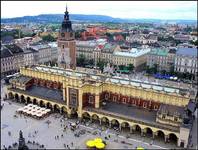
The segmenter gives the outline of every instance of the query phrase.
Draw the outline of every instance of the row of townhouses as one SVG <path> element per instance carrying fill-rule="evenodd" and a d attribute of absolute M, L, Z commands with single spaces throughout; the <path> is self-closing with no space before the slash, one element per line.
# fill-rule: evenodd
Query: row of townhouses
<path fill-rule="evenodd" d="M 143 67 L 142 66 L 148 65 L 150 67 L 157 63 L 159 71 L 164 70 L 169 71 L 173 65 L 175 71 L 180 72 L 188 72 L 192 74 L 197 74 L 197 48 L 190 48 L 178 47 L 177 49 L 161 48 L 134 48 L 127 50 L 121 49 L 119 45 L 109 43 L 104 40 L 100 39 L 99 40 L 83 41 L 76 41 L 76 57 L 78 58 L 82 55 L 87 59 L 93 59 L 95 62 L 101 60 L 118 66 L 123 65 L 133 64 L 136 72 Z M 3 45 L 1 48 L 1 75 L 8 75 L 13 73 L 19 71 L 20 66 L 31 66 L 37 64 L 42 64 L 51 61 L 56 61 L 58 57 L 58 51 L 56 42 L 52 42 L 47 44 L 33 44 L 30 46 L 25 46 L 21 47 L 16 44 L 8 45 Z"/>

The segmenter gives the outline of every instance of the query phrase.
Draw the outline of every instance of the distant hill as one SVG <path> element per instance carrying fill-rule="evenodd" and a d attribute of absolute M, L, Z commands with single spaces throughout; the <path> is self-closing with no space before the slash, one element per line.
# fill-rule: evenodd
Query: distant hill
<path fill-rule="evenodd" d="M 72 21 L 91 22 L 105 22 L 130 23 L 165 23 L 163 22 L 171 23 L 175 23 L 192 24 L 196 24 L 196 20 L 169 20 L 151 19 L 128 19 L 114 18 L 109 16 L 101 15 L 92 15 L 74 14 L 70 14 L 70 17 Z M 1 23 L 40 23 L 58 23 L 62 22 L 63 18 L 63 14 L 40 14 L 42 15 L 34 16 L 28 16 L 12 18 L 1 18 Z"/>

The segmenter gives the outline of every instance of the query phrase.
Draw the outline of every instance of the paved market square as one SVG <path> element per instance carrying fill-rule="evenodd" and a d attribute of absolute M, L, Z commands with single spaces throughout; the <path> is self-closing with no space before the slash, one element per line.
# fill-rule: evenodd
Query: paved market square
<path fill-rule="evenodd" d="M 24 104 L 21 104 L 10 101 L 2 101 L 3 107 L 1 111 L 1 150 L 5 146 L 7 147 L 13 143 L 18 141 L 19 135 L 19 131 L 22 130 L 26 141 L 34 141 L 44 145 L 47 149 L 51 148 L 52 149 L 61 149 L 65 148 L 64 144 L 69 146 L 72 149 L 86 149 L 86 140 L 93 139 L 97 137 L 101 137 L 107 144 L 105 149 L 133 149 L 140 146 L 149 149 L 162 149 L 174 146 L 169 144 L 163 144 L 163 141 L 160 142 L 155 140 L 151 146 L 152 140 L 147 138 L 142 138 L 137 135 L 132 135 L 128 139 L 124 136 L 125 134 L 116 136 L 113 130 L 107 129 L 109 130 L 102 131 L 98 130 L 96 125 L 84 126 L 86 125 L 80 125 L 78 129 L 73 132 L 68 128 L 65 133 L 63 130 L 63 125 L 68 125 L 69 127 L 70 122 L 74 122 L 77 120 L 67 119 L 63 122 L 63 115 L 57 114 L 52 114 L 48 117 L 42 120 L 38 120 L 22 115 L 21 116 L 16 113 L 16 110 L 24 106 Z M 75 137 L 74 134 L 79 131 L 85 129 L 86 133 L 84 135 L 80 135 L 80 137 Z M 98 135 L 93 135 L 94 131 L 98 131 Z M 109 137 L 110 134 L 110 138 L 107 140 L 105 140 L 105 137 Z M 46 122 L 49 120 L 51 123 L 48 125 Z M 11 132 L 11 136 L 8 135 L 9 130 Z M 55 136 L 59 136 L 59 139 L 55 139 Z M 38 133 L 33 133 L 38 130 Z M 122 143 L 123 140 L 126 143 Z M 71 145 L 73 141 L 73 146 Z M 63 134 L 63 137 L 60 136 Z M 13 116 L 16 115 L 16 117 Z"/>

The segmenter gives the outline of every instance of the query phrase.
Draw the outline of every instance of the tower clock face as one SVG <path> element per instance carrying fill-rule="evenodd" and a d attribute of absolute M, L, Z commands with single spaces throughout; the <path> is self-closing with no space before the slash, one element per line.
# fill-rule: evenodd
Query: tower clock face
<path fill-rule="evenodd" d="M 60 34 L 62 35 L 60 36 L 65 37 L 65 34 L 63 33 Z"/>

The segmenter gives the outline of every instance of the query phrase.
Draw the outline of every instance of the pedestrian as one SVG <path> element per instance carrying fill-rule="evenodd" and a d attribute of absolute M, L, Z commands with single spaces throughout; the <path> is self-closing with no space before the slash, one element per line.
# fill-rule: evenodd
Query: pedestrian
<path fill-rule="evenodd" d="M 67 147 L 68 149 L 68 144 Z"/>
<path fill-rule="evenodd" d="M 73 146 L 73 142 L 71 142 L 72 148 Z"/>
<path fill-rule="evenodd" d="M 110 134 L 109 137 L 110 139 Z"/>
<path fill-rule="evenodd" d="M 61 136 L 63 139 L 63 134 Z"/>

